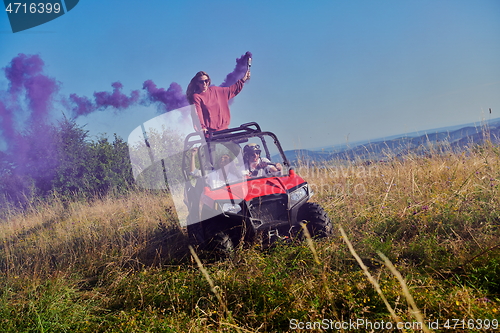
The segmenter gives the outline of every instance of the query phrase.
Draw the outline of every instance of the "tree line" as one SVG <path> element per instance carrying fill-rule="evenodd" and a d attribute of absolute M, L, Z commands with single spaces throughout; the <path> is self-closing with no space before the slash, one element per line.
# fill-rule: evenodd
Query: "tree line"
<path fill-rule="evenodd" d="M 111 142 L 105 135 L 91 141 L 87 131 L 72 120 L 64 119 L 57 124 L 35 127 L 20 135 L 15 145 L 4 151 L 0 151 L 0 204 L 4 206 L 10 204 L 18 206 L 24 206 L 38 199 L 42 199 L 55 194 L 64 198 L 88 198 L 110 194 L 111 190 L 118 193 L 129 191 L 134 181 L 129 156 L 128 144 L 121 138 L 115 134 Z"/>

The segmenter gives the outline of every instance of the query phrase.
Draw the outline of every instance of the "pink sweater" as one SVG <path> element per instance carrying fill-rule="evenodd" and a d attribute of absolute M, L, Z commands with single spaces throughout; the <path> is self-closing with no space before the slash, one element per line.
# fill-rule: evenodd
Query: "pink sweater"
<path fill-rule="evenodd" d="M 230 121 L 230 111 L 228 101 L 239 93 L 242 90 L 244 83 L 241 79 L 229 87 L 210 86 L 207 91 L 197 94 L 193 94 L 194 105 L 201 125 L 201 129 L 195 128 L 198 131 L 205 128 L 214 131 L 222 130 L 228 128 Z"/>

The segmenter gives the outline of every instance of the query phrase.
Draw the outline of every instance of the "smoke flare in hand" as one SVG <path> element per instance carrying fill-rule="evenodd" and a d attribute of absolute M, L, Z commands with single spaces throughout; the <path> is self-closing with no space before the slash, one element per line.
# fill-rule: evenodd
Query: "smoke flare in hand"
<path fill-rule="evenodd" d="M 252 57 L 252 53 L 248 51 L 244 55 L 239 58 L 236 59 L 236 64 L 235 68 L 232 72 L 227 75 L 224 81 L 220 86 L 222 87 L 226 87 L 230 86 L 235 83 L 244 76 L 248 69 L 249 59 L 253 58 Z M 251 64 L 251 59 L 250 62 Z"/>

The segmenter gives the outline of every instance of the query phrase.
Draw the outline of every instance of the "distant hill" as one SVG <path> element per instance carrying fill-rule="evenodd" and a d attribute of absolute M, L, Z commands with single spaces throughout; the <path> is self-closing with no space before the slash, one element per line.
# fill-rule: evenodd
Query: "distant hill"
<path fill-rule="evenodd" d="M 424 153 L 430 145 L 442 145 L 454 149 L 461 149 L 472 144 L 478 144 L 483 142 L 485 138 L 489 138 L 493 143 L 500 143 L 500 118 L 489 121 L 481 126 L 475 126 L 472 124 L 442 128 L 421 132 L 402 135 L 398 135 L 383 139 L 358 143 L 351 146 L 344 145 L 323 147 L 317 150 L 288 150 L 284 153 L 293 164 L 299 160 L 304 161 L 314 161 L 319 162 L 334 159 L 344 159 L 351 160 L 355 158 L 370 160 L 382 160 L 390 156 L 394 156 L 403 155 L 410 152 L 419 153 Z"/>

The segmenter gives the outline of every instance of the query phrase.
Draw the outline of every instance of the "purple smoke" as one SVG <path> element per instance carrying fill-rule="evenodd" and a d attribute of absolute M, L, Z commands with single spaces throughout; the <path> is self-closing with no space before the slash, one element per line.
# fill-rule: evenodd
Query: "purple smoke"
<path fill-rule="evenodd" d="M 112 84 L 113 89 L 113 93 L 103 92 L 98 92 L 94 93 L 97 109 L 106 108 L 109 106 L 112 106 L 118 109 L 125 109 L 135 103 L 139 98 L 139 90 L 132 91 L 130 98 L 120 92 L 123 86 L 120 82 L 116 82 Z"/>
<path fill-rule="evenodd" d="M 58 159 L 54 132 L 48 121 L 50 113 L 53 109 L 53 99 L 59 89 L 59 85 L 56 80 L 43 74 L 44 61 L 37 55 L 18 54 L 3 70 L 8 81 L 8 88 L 6 92 L 0 91 L 0 137 L 6 146 L 5 150 L 1 155 L 2 169 L 0 173 L 12 174 L 10 180 L 14 185 L 10 188 L 12 196 L 21 196 L 28 195 L 32 188 L 32 180 L 38 188 L 42 188 L 44 181 L 47 188 L 50 178 L 58 164 Z"/>
<path fill-rule="evenodd" d="M 7 148 L 0 152 L 0 175 L 12 174 L 14 178 L 9 178 L 15 185 L 16 193 L 29 193 L 33 187 L 33 180 L 37 188 L 42 188 L 41 183 L 46 182 L 46 188 L 50 188 L 50 180 L 56 169 L 60 159 L 58 147 L 59 143 L 53 126 L 48 119 L 55 110 L 54 101 L 60 87 L 60 83 L 43 73 L 44 61 L 37 55 L 18 54 L 3 70 L 8 83 L 7 91 L 0 91 L 0 140 L 2 144 L 0 149 Z M 67 97 L 57 96 L 62 106 L 72 113 L 75 118 L 112 107 L 118 110 L 126 109 L 139 103 L 145 105 L 157 103 L 159 112 L 165 112 L 181 108 L 188 105 L 185 94 L 181 86 L 174 82 L 166 89 L 157 87 L 152 80 L 148 80 L 143 83 L 143 94 L 138 90 L 134 90 L 128 96 L 122 92 L 123 86 L 120 82 L 112 82 L 112 92 L 94 92 L 93 98 L 72 94 Z M 247 67 L 247 60 L 252 54 L 248 52 L 236 60 L 236 66 L 232 73 L 228 74 L 221 86 L 228 86 L 234 83 L 245 74 Z"/>
<path fill-rule="evenodd" d="M 97 110 L 103 110 L 110 106 L 120 110 L 127 109 L 139 100 L 140 94 L 138 90 L 131 91 L 130 97 L 121 92 L 123 85 L 119 82 L 112 83 L 113 91 L 112 93 L 108 92 L 94 92 L 94 102 L 87 97 L 81 97 L 75 94 L 70 94 L 69 100 L 75 105 L 72 109 L 73 113 L 76 117 L 83 115 L 87 115 Z"/>
<path fill-rule="evenodd" d="M 147 91 L 148 101 L 153 102 L 160 102 L 161 108 L 165 111 L 169 111 L 173 110 L 189 105 L 186 96 L 183 91 L 181 86 L 173 81 L 169 87 L 167 91 L 163 88 L 157 88 L 156 84 L 151 80 L 144 81 L 143 88 Z"/>
<path fill-rule="evenodd" d="M 14 127 L 14 124 L 12 112 L 1 100 L 0 103 L 0 134 L 4 137 L 7 142 L 11 142 L 15 141 L 17 133 Z"/>
<path fill-rule="evenodd" d="M 76 116 L 87 115 L 95 111 L 96 109 L 95 105 L 94 105 L 90 99 L 84 96 L 85 97 L 79 97 L 78 95 L 74 94 L 70 94 L 69 100 L 75 105 L 72 110 L 74 115 Z"/>
<path fill-rule="evenodd" d="M 24 54 L 18 54 L 4 70 L 5 75 L 9 82 L 9 87 L 7 93 L 2 95 L 9 96 L 4 101 L 0 101 L 0 128 L 1 134 L 7 143 L 7 147 L 12 149 L 14 142 L 21 146 L 23 145 L 17 141 L 21 140 L 21 131 L 16 129 L 16 125 L 24 130 L 43 127 L 47 123 L 47 119 L 52 106 L 52 101 L 53 97 L 59 89 L 59 86 L 55 79 L 46 76 L 42 73 L 44 64 L 43 60 L 37 55 L 28 56 Z M 16 119 L 14 115 L 20 115 L 27 112 L 22 108 L 24 99 L 29 107 L 27 116 L 28 124 L 16 124 Z"/>
<path fill-rule="evenodd" d="M 44 64 L 43 60 L 37 55 L 29 56 L 20 53 L 17 57 L 13 58 L 9 66 L 4 69 L 6 78 L 9 80 L 10 84 L 9 89 L 9 93 L 16 96 L 20 93 L 24 85 L 26 79 L 38 74 L 42 71 Z"/>
<path fill-rule="evenodd" d="M 59 90 L 59 88 L 55 80 L 41 74 L 38 74 L 27 79 L 24 85 L 30 108 L 32 110 L 31 115 L 31 120 L 33 124 L 41 123 L 45 122 L 49 113 L 52 102 L 53 95 Z"/>
<path fill-rule="evenodd" d="M 59 89 L 59 83 L 54 79 L 43 74 L 44 63 L 39 55 L 31 55 L 19 54 L 3 69 L 9 84 L 7 92 L 0 92 L 0 137 L 4 139 L 8 150 L 12 151 L 15 142 L 19 150 L 24 144 L 20 142 L 22 136 L 22 132 L 28 129 L 33 129 L 35 125 L 39 128 L 48 125 L 48 118 L 53 108 L 53 99 Z M 138 103 L 145 105 L 157 102 L 159 112 L 165 112 L 177 109 L 188 105 L 187 99 L 181 86 L 175 82 L 171 83 L 168 89 L 158 88 L 152 80 L 148 80 L 143 83 L 144 94 L 141 99 L 140 90 L 133 90 L 128 96 L 122 92 L 123 86 L 120 82 L 112 82 L 113 92 L 102 91 L 94 93 L 92 98 L 70 94 L 68 98 L 61 98 L 63 105 L 71 111 L 74 117 L 84 116 L 99 110 L 103 110 L 110 107 L 120 110 L 126 109 Z M 244 75 L 247 69 L 247 61 L 253 54 L 247 52 L 236 60 L 236 65 L 233 71 L 227 75 L 221 86 L 228 86 L 234 83 Z M 27 119 L 27 124 L 22 124 L 20 119 Z M 43 136 L 43 129 L 39 134 Z"/>

